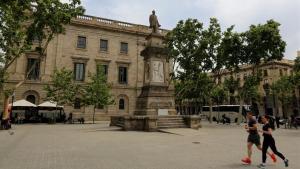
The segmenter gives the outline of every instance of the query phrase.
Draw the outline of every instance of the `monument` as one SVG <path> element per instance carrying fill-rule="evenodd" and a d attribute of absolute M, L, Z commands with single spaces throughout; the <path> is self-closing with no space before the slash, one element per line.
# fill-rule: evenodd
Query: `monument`
<path fill-rule="evenodd" d="M 137 100 L 137 107 L 134 113 L 136 115 L 146 115 L 150 116 L 169 115 L 176 115 L 174 96 L 173 90 L 168 90 L 173 87 L 170 83 L 169 68 L 169 62 L 167 50 L 163 44 L 164 36 L 160 34 L 159 29 L 160 25 L 153 9 L 153 11 L 149 18 L 149 22 L 151 30 L 152 30 L 151 34 L 146 37 L 147 43 L 145 49 L 140 53 L 144 58 L 144 69 L 145 67 L 144 76 L 144 84 L 140 95 Z"/>
<path fill-rule="evenodd" d="M 146 37 L 147 43 L 145 49 L 141 52 L 141 56 L 144 57 L 144 81 L 141 93 L 137 99 L 136 109 L 132 115 L 124 116 L 116 116 L 111 118 L 111 125 L 122 126 L 124 130 L 132 130 L 155 131 L 160 128 L 177 127 L 182 127 L 199 128 L 200 120 L 198 117 L 184 116 L 178 116 L 175 109 L 174 88 L 170 80 L 170 74 L 169 70 L 170 64 L 167 49 L 163 43 L 164 37 L 160 32 L 159 27 L 161 26 L 158 21 L 155 11 L 153 10 L 149 18 L 151 33 Z"/>

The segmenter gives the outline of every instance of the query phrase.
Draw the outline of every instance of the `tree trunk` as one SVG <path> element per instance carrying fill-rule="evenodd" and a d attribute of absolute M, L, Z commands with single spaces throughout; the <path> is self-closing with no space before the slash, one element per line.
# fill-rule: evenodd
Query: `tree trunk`
<path fill-rule="evenodd" d="M 209 102 L 209 122 L 212 123 L 212 110 L 213 112 L 212 107 L 212 101 L 210 97 Z"/>
<path fill-rule="evenodd" d="M 95 112 L 96 106 L 94 106 L 93 111 L 93 124 L 95 124 Z"/>
<path fill-rule="evenodd" d="M 298 106 L 297 109 L 297 115 L 296 115 L 297 117 L 300 113 L 300 86 L 298 86 L 298 93 L 297 106 Z"/>
<path fill-rule="evenodd" d="M 239 107 L 239 111 L 237 121 L 237 126 L 238 124 L 239 126 L 242 121 L 242 114 L 243 106 L 244 102 L 242 98 L 239 99 L 239 105 L 240 103 Z"/>
<path fill-rule="evenodd" d="M 5 120 L 9 118 L 8 106 L 9 104 L 9 97 L 5 95 L 4 97 L 3 104 L 3 115 L 1 120 Z"/>

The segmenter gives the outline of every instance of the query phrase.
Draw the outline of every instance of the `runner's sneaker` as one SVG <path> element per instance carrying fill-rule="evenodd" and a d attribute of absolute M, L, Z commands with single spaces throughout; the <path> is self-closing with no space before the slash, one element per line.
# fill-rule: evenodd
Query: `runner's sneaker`
<path fill-rule="evenodd" d="M 241 161 L 246 164 L 251 164 L 251 159 L 250 159 L 247 157 L 241 160 Z"/>
<path fill-rule="evenodd" d="M 287 159 L 284 160 L 285 166 L 286 167 L 290 166 L 289 165 L 289 160 Z"/>
<path fill-rule="evenodd" d="M 275 154 L 274 153 L 270 155 L 270 156 L 274 163 L 278 162 L 277 161 Z"/>
<path fill-rule="evenodd" d="M 262 163 L 256 167 L 258 167 L 258 168 L 262 169 L 266 169 L 266 165 Z"/>

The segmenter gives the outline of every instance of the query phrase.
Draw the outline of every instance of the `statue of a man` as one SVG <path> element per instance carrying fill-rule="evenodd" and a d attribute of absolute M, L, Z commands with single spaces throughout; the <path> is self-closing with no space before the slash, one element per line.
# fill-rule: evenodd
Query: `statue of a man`
<path fill-rule="evenodd" d="M 151 28 L 153 33 L 159 33 L 159 31 L 158 31 L 160 26 L 161 26 L 158 21 L 157 16 L 155 14 L 155 10 L 153 10 L 152 13 L 152 15 L 150 15 L 149 20 L 150 24 L 150 28 Z"/>

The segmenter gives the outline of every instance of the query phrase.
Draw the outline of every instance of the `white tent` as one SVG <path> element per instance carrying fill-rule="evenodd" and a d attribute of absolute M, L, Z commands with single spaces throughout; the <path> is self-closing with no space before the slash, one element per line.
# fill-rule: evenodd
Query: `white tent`
<path fill-rule="evenodd" d="M 10 106 L 17 107 L 38 107 L 36 105 L 23 99 L 21 100 L 19 100 L 15 102 L 12 103 L 14 104 L 10 104 Z"/>
<path fill-rule="evenodd" d="M 63 108 L 63 106 L 59 106 L 59 105 L 56 106 L 57 103 L 55 102 L 49 101 L 45 101 L 47 102 L 42 103 L 39 105 L 37 106 L 40 107 L 54 108 L 58 107 L 56 108 Z"/>

